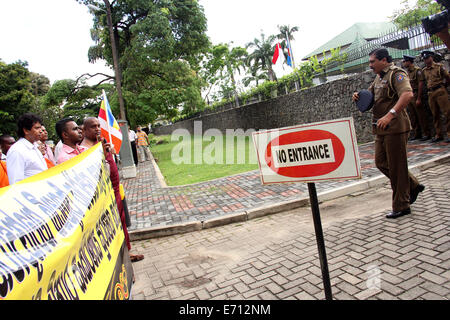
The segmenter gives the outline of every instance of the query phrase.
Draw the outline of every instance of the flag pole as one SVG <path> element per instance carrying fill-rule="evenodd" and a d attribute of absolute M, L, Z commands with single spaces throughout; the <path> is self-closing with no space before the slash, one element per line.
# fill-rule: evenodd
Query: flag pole
<path fill-rule="evenodd" d="M 104 102 L 105 104 L 106 118 L 107 128 L 109 136 L 109 140 L 111 144 L 112 148 L 114 148 L 114 145 L 112 140 L 110 127 L 109 120 L 108 106 L 106 94 L 104 90 L 105 89 L 102 89 Z"/>
<path fill-rule="evenodd" d="M 289 48 L 291 58 L 292 62 L 292 66 L 294 70 L 295 68 L 295 63 L 293 53 L 292 47 L 288 36 L 288 32 L 286 29 L 286 38 L 287 44 Z"/>

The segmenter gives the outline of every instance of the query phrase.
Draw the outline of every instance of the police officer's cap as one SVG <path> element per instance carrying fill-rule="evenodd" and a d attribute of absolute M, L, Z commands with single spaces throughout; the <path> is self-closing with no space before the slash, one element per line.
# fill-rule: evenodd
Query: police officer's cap
<path fill-rule="evenodd" d="M 434 56 L 434 52 L 433 51 L 425 50 L 426 51 L 422 51 L 421 54 L 424 59 L 426 59 L 431 56 Z"/>
<path fill-rule="evenodd" d="M 404 62 L 405 61 L 407 61 L 414 62 L 415 58 L 414 56 L 407 55 L 403 55 Z"/>
<path fill-rule="evenodd" d="M 365 112 L 371 109 L 373 105 L 374 101 L 374 97 L 372 93 L 370 91 L 366 90 L 360 90 L 362 91 L 358 92 L 359 98 L 356 104 L 358 108 L 361 112 Z"/>

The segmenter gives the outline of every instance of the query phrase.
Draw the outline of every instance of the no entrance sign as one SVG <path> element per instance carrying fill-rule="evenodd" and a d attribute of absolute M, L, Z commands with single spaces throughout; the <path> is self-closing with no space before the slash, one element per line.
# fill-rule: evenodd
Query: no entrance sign
<path fill-rule="evenodd" d="M 329 180 L 338 180 L 361 179 L 361 173 L 358 149 L 354 127 L 353 118 L 341 119 L 257 132 L 253 132 L 253 139 L 257 154 L 263 184 L 294 182 L 315 182 Z"/>

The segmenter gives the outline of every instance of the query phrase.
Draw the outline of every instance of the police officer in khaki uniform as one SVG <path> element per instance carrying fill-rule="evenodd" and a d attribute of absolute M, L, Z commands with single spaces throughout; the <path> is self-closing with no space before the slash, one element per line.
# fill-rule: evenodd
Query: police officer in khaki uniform
<path fill-rule="evenodd" d="M 397 218 L 411 213 L 410 205 L 417 199 L 418 194 L 425 189 L 408 170 L 407 155 L 407 142 L 409 133 L 411 129 L 410 121 L 406 111 L 407 106 L 413 96 L 407 73 L 393 64 L 387 49 L 381 48 L 370 53 L 369 66 L 378 75 L 368 90 L 374 94 L 373 117 L 373 131 L 376 136 L 375 141 L 375 163 L 378 169 L 390 179 L 391 187 L 393 191 L 392 204 L 393 211 L 388 214 L 386 218 Z M 353 93 L 353 101 L 358 101 L 359 93 Z"/>
<path fill-rule="evenodd" d="M 450 77 L 448 72 L 444 68 L 442 64 L 435 63 L 433 59 L 434 53 L 431 51 L 423 51 L 421 54 L 426 65 L 423 69 L 423 73 L 427 84 L 429 105 L 433 115 L 433 120 L 436 133 L 435 137 L 432 140 L 432 142 L 438 142 L 443 140 L 443 134 L 441 129 L 440 120 L 441 114 L 446 115 L 447 137 L 446 142 L 450 143 L 450 109 L 446 87 L 449 82 L 450 84 Z M 447 83 L 443 83 L 445 79 Z"/>
<path fill-rule="evenodd" d="M 410 84 L 413 89 L 414 97 L 408 105 L 407 109 L 409 113 L 412 129 L 412 134 L 410 140 L 414 140 L 419 139 L 423 141 L 431 139 L 431 134 L 430 129 L 428 125 L 426 112 L 425 111 L 425 107 L 422 103 L 421 99 L 423 91 L 424 83 L 424 78 L 423 73 L 421 68 L 414 65 L 415 56 L 403 55 L 403 66 L 407 72 L 410 80 Z"/>

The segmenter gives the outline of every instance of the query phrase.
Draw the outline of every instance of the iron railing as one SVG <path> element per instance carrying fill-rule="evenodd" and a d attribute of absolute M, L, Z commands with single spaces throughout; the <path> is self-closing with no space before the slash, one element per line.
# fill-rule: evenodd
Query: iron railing
<path fill-rule="evenodd" d="M 344 69 L 344 74 L 346 68 L 359 64 L 361 62 L 368 63 L 368 56 L 373 50 L 382 47 L 387 48 L 394 59 L 397 58 L 402 58 L 403 54 L 417 55 L 422 51 L 428 49 L 438 50 L 446 47 L 441 40 L 436 36 L 431 36 L 427 33 L 425 31 L 422 25 L 417 25 L 407 28 L 409 29 L 393 29 L 358 47 L 350 50 L 344 50 L 341 54 L 341 61 L 332 61 L 326 65 L 326 72 L 331 72 L 340 69 Z"/>

